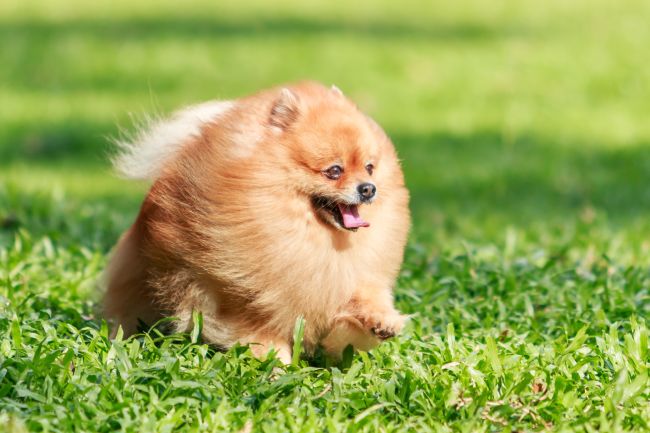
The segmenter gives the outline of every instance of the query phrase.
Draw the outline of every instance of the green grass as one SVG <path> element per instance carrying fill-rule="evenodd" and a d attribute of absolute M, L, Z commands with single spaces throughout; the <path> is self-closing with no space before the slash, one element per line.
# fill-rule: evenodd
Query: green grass
<path fill-rule="evenodd" d="M 650 430 L 648 318 L 650 314 L 650 60 L 650 3 L 643 1 L 469 1 L 247 2 L 246 6 L 207 1 L 183 3 L 169 1 L 105 2 L 8 0 L 0 5 L 0 432 L 367 431 L 513 432 L 517 431 L 608 432 Z M 337 84 L 385 127 L 397 145 L 412 194 L 413 230 L 396 293 L 398 308 L 414 316 L 403 335 L 370 353 L 358 354 L 337 367 L 301 360 L 288 367 L 254 359 L 245 346 L 219 353 L 186 335 L 162 336 L 155 331 L 127 340 L 110 341 L 97 310 L 97 284 L 111 246 L 133 219 L 146 186 L 114 178 L 105 159 L 111 150 L 107 139 L 131 125 L 130 113 L 169 112 L 179 106 L 216 97 L 236 97 L 277 83 L 304 78 Z"/>

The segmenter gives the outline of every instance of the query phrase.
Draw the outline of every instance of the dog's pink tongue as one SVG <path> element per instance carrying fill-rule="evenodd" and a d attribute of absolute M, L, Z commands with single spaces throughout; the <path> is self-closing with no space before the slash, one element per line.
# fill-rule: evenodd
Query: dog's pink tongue
<path fill-rule="evenodd" d="M 343 223 L 346 228 L 368 227 L 371 225 L 361 218 L 358 212 L 358 207 L 355 205 L 348 205 L 338 204 L 339 209 L 343 218 Z"/>

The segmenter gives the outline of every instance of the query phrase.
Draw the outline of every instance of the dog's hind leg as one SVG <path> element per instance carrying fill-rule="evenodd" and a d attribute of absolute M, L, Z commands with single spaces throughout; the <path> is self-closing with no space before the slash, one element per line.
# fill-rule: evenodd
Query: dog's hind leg
<path fill-rule="evenodd" d="M 139 324 L 143 322 L 149 326 L 164 317 L 155 304 L 153 296 L 146 283 L 144 266 L 138 250 L 137 242 L 132 229 L 123 234 L 114 251 L 106 273 L 106 291 L 104 297 L 103 306 L 105 315 L 113 324 L 111 336 L 114 338 L 120 325 L 126 337 L 138 331 Z"/>
<path fill-rule="evenodd" d="M 259 359 L 265 359 L 272 349 L 275 353 L 275 355 L 283 364 L 290 364 L 292 360 L 292 351 L 289 343 L 280 338 L 274 338 L 273 336 L 261 334 L 257 334 L 248 336 L 240 341 L 243 344 L 249 344 L 252 354 Z"/>

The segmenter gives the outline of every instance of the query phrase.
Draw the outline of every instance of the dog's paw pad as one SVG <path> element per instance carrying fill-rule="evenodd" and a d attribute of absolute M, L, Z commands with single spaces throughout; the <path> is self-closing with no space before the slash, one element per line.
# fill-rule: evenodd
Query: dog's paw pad
<path fill-rule="evenodd" d="M 387 328 L 379 326 L 371 328 L 371 332 L 377 337 L 382 340 L 386 340 L 386 339 L 394 337 L 396 334 L 395 330 L 392 328 Z"/>

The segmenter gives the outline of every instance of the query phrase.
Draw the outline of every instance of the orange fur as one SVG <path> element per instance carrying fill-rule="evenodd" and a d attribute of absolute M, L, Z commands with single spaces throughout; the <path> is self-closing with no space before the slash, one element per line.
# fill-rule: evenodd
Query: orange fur
<path fill-rule="evenodd" d="M 392 288 L 400 266 L 409 225 L 408 194 L 392 143 L 377 124 L 357 109 L 338 89 L 330 89 L 315 83 L 301 83 L 281 89 L 271 89 L 234 102 L 232 107 L 201 127 L 200 134 L 187 137 L 173 156 L 164 162 L 142 206 L 138 219 L 117 244 L 107 274 L 106 315 L 129 334 L 135 332 L 138 318 L 150 324 L 160 318 L 174 315 L 176 331 L 190 331 L 192 311 L 199 310 L 204 316 L 203 339 L 224 348 L 237 343 L 254 343 L 253 352 L 261 357 L 272 347 L 286 363 L 291 357 L 292 332 L 297 316 L 305 317 L 304 349 L 310 351 L 320 344 L 332 355 L 339 355 L 348 343 L 365 351 L 401 330 L 404 319 L 393 307 Z M 372 226 L 350 231 L 338 226 L 327 211 L 316 207 L 313 197 L 351 204 L 357 198 L 356 187 L 363 182 L 375 183 L 378 195 L 371 204 L 358 204 L 358 212 Z M 334 163 L 343 167 L 343 176 L 332 181 L 323 172 Z M 371 162 L 375 168 L 369 175 L 366 165 Z"/>

